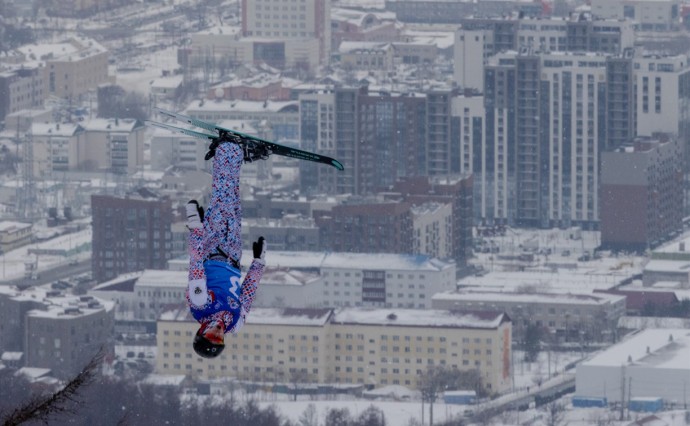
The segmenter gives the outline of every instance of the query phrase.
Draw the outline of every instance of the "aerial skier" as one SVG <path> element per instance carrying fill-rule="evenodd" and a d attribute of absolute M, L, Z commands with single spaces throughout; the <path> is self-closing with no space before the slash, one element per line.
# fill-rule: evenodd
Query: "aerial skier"
<path fill-rule="evenodd" d="M 264 272 L 266 243 L 262 236 L 253 245 L 253 260 L 240 286 L 240 261 L 242 252 L 241 235 L 241 210 L 239 180 L 242 162 L 248 162 L 267 158 L 266 153 L 256 153 L 235 142 L 219 138 L 211 144 L 206 159 L 213 158 L 211 198 L 206 213 L 195 199 L 186 204 L 187 226 L 190 231 L 188 245 L 190 259 L 188 288 L 186 294 L 192 316 L 201 324 L 193 340 L 193 348 L 198 355 L 205 358 L 216 358 L 224 350 L 224 335 L 229 332 L 237 333 L 244 323 L 253 302 L 259 282 Z"/>

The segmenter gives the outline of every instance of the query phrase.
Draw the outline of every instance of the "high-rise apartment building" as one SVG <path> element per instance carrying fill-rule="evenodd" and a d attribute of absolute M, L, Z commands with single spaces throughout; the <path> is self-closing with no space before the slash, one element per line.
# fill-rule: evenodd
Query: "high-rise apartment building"
<path fill-rule="evenodd" d="M 615 89 L 607 90 L 606 79 L 611 68 L 609 57 L 599 54 L 580 54 L 560 53 L 533 55 L 505 52 L 494 57 L 486 68 L 485 77 L 486 130 L 485 149 L 495 153 L 493 168 L 486 166 L 487 181 L 493 184 L 494 196 L 486 198 L 486 212 L 505 213 L 485 219 L 529 226 L 568 226 L 575 224 L 594 228 L 598 221 L 598 200 L 599 152 L 618 139 L 607 139 L 606 111 L 618 120 L 609 124 L 621 141 L 633 133 L 632 104 L 617 103 L 615 111 L 605 100 Z M 617 74 L 614 77 L 624 83 L 626 78 Z M 476 173 L 484 170 L 472 170 Z"/>
<path fill-rule="evenodd" d="M 502 18 L 468 18 L 462 20 L 460 28 L 456 31 L 454 48 L 455 64 L 454 79 L 463 88 L 483 90 L 483 66 L 489 57 L 504 51 L 540 52 L 544 53 L 557 52 L 595 52 L 617 54 L 634 45 L 634 25 L 632 21 L 618 20 L 594 20 L 588 13 L 574 13 L 565 19 L 556 17 L 535 19 L 514 17 Z"/>
<path fill-rule="evenodd" d="M 171 226 L 173 219 L 173 211 L 170 197 L 161 197 L 148 189 L 140 188 L 123 196 L 107 195 L 92 195 L 91 204 L 93 221 L 92 268 L 94 280 L 101 282 L 112 279 L 123 273 L 139 271 L 146 269 L 165 269 L 172 253 L 172 237 Z"/>
<path fill-rule="evenodd" d="M 342 87 L 322 90 L 318 92 L 300 94 L 302 140 L 306 147 L 320 148 L 331 154 L 346 166 L 344 171 L 333 171 L 317 169 L 303 182 L 319 182 L 318 191 L 339 194 L 372 194 L 395 183 L 400 178 L 418 176 L 443 176 L 460 172 L 452 144 L 451 104 L 458 91 L 448 88 L 433 89 L 425 93 L 370 90 L 365 86 L 360 88 Z"/>

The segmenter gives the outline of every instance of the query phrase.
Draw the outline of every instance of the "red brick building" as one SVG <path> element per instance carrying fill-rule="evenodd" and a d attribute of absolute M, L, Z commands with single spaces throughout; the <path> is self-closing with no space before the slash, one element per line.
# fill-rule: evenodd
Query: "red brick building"
<path fill-rule="evenodd" d="M 676 139 L 664 135 L 656 138 L 636 138 L 632 145 L 622 147 L 612 152 L 603 153 L 601 159 L 600 215 L 601 244 L 604 249 L 635 251 L 643 251 L 657 246 L 682 230 L 683 193 L 682 186 L 682 149 Z"/>

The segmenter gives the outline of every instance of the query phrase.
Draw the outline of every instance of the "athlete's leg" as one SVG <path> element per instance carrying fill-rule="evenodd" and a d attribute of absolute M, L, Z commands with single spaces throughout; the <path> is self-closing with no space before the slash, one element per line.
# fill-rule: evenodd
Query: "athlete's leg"
<path fill-rule="evenodd" d="M 243 161 L 243 152 L 238 144 L 226 142 L 219 145 L 213 158 L 212 183 L 212 192 L 210 201 L 205 215 L 204 226 L 205 235 L 204 250 L 207 255 L 217 252 L 219 247 L 229 258 L 239 263 L 242 251 L 241 238 L 241 211 L 239 182 L 241 165 Z"/>

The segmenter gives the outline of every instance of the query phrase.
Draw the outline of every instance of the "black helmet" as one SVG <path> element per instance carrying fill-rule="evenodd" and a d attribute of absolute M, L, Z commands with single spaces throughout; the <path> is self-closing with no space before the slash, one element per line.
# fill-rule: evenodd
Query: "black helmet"
<path fill-rule="evenodd" d="M 224 350 L 225 346 L 224 344 L 215 344 L 213 343 L 203 336 L 199 334 L 197 334 L 194 339 L 193 343 L 193 347 L 196 353 L 200 356 L 206 358 L 214 358 L 218 356 Z"/>

